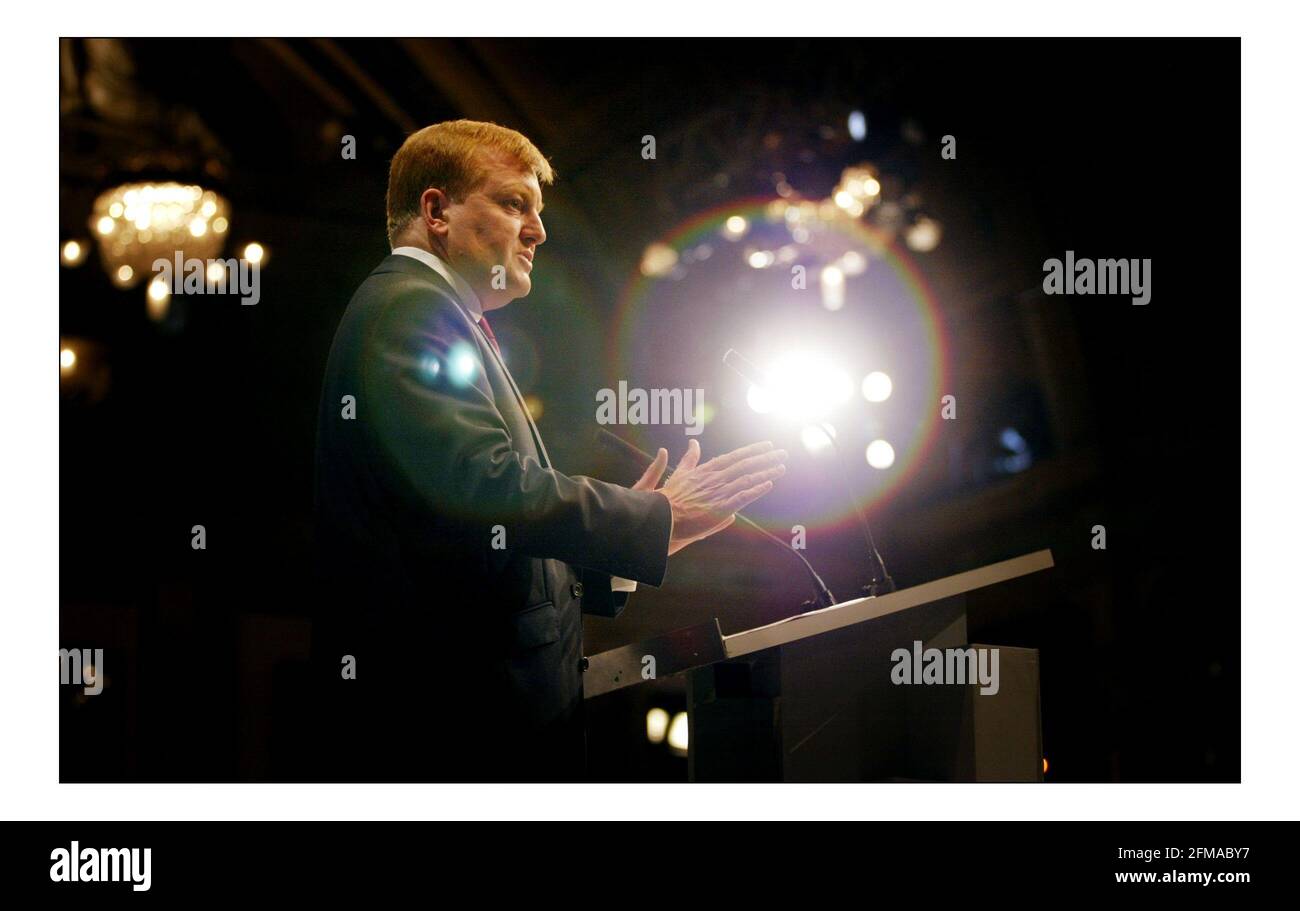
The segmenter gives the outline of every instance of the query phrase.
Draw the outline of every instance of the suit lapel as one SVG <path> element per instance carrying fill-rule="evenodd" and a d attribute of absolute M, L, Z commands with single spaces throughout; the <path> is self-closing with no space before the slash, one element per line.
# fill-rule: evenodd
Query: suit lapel
<path fill-rule="evenodd" d="M 482 331 L 481 327 L 475 324 L 475 329 L 483 340 L 490 355 L 497 363 L 505 376 L 511 388 L 529 426 L 536 444 L 546 467 L 552 467 L 549 457 L 539 432 L 532 418 L 523 396 L 495 347 Z"/>

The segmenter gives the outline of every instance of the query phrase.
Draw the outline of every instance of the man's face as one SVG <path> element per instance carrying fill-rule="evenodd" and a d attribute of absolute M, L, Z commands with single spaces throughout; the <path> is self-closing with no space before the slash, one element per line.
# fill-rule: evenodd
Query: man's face
<path fill-rule="evenodd" d="M 504 152 L 479 150 L 479 163 L 487 177 L 478 188 L 459 201 L 449 201 L 446 207 L 447 234 L 445 240 L 449 264 L 474 288 L 486 310 L 496 309 L 528 294 L 531 289 L 531 274 L 535 250 L 547 238 L 540 216 L 543 207 L 540 187 L 535 174 Z"/>

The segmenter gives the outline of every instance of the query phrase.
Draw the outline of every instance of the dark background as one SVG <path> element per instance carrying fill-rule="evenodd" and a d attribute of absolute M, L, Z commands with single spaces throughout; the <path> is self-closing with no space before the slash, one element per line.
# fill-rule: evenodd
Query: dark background
<path fill-rule="evenodd" d="M 61 780 L 292 780 L 301 757 L 300 707 L 313 604 L 311 474 L 317 394 L 332 332 L 354 288 L 387 251 L 383 228 L 387 162 L 408 131 L 456 116 L 492 120 L 524 131 L 550 158 L 560 178 L 546 193 L 547 243 L 539 252 L 533 295 L 492 316 L 504 346 L 530 352 L 516 376 L 545 406 L 538 423 L 559 468 L 620 479 L 588 446 L 594 390 L 628 379 L 611 337 L 616 302 L 647 246 L 693 215 L 747 196 L 771 196 L 777 170 L 806 198 L 824 198 L 846 166 L 870 160 L 945 230 L 938 250 L 913 256 L 935 291 L 951 343 L 946 386 L 960 407 L 903 491 L 871 512 L 880 548 L 903 587 L 1049 546 L 1058 566 L 1005 592 L 971 598 L 971 640 L 1040 648 L 1047 781 L 1234 781 L 1239 779 L 1239 42 L 1227 41 L 530 40 L 67 40 L 60 42 L 60 240 L 85 238 L 93 198 L 128 175 L 173 170 L 227 195 L 232 209 L 228 257 L 252 239 L 269 249 L 258 307 L 217 299 L 176 300 L 162 324 L 146 318 L 143 288 L 115 289 L 94 257 L 59 274 L 61 333 L 81 354 L 60 402 L 60 647 L 106 647 L 106 691 L 91 699 L 61 688 Z M 717 616 L 728 631 L 794 612 L 809 592 L 785 558 L 731 531 L 674 556 L 664 588 L 639 592 L 622 619 L 586 621 L 587 654 Z M 684 709 L 682 681 L 665 678 L 589 703 L 592 778 L 686 780 L 685 760 L 644 738 L 647 708 Z M 1151 258 L 1153 299 L 1141 308 L 1120 297 L 1043 297 L 1042 262 L 1070 248 L 1080 257 Z M 730 294 L 711 295 L 689 327 L 693 350 L 726 351 L 756 320 L 747 289 L 762 277 L 738 266 Z M 858 535 L 848 527 L 810 536 L 808 556 L 841 597 L 865 581 Z M 702 440 L 706 458 L 763 435 L 724 395 Z M 721 368 L 668 347 L 648 353 L 680 385 L 728 386 Z M 1029 465 L 1008 471 L 999 434 L 1010 425 L 1029 442 Z M 858 304 L 851 279 L 845 310 L 807 314 L 851 336 Z M 799 521 L 796 502 L 774 495 L 765 515 L 775 529 Z M 794 439 L 790 479 L 820 471 Z M 844 126 L 851 109 L 867 113 L 868 137 L 855 143 Z M 680 427 L 641 440 L 681 454 Z M 357 137 L 358 160 L 340 159 L 341 135 Z M 957 137 L 957 160 L 939 158 L 941 135 Z M 642 135 L 657 136 L 657 161 L 641 160 Z M 190 549 L 192 525 L 206 525 L 207 550 Z M 1106 525 L 1108 549 L 1091 548 L 1093 524 Z M 428 723 L 436 725 L 440 698 L 430 694 Z"/>

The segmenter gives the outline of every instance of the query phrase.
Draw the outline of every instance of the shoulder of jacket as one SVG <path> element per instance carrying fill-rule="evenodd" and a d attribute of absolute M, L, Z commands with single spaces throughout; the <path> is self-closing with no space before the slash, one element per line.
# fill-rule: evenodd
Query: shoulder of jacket
<path fill-rule="evenodd" d="M 406 274 L 387 272 L 370 275 L 356 294 L 364 298 L 376 326 L 393 319 L 401 321 L 413 318 L 472 338 L 473 332 L 471 319 L 451 292 L 434 281 Z"/>

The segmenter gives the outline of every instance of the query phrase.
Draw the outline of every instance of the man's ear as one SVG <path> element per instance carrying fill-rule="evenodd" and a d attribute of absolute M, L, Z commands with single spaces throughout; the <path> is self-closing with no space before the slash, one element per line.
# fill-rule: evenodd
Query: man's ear
<path fill-rule="evenodd" d="M 421 222 L 426 229 L 440 235 L 446 234 L 447 229 L 447 216 L 446 209 L 450 201 L 448 195 L 440 189 L 431 187 L 424 190 L 420 198 L 420 208 Z"/>

